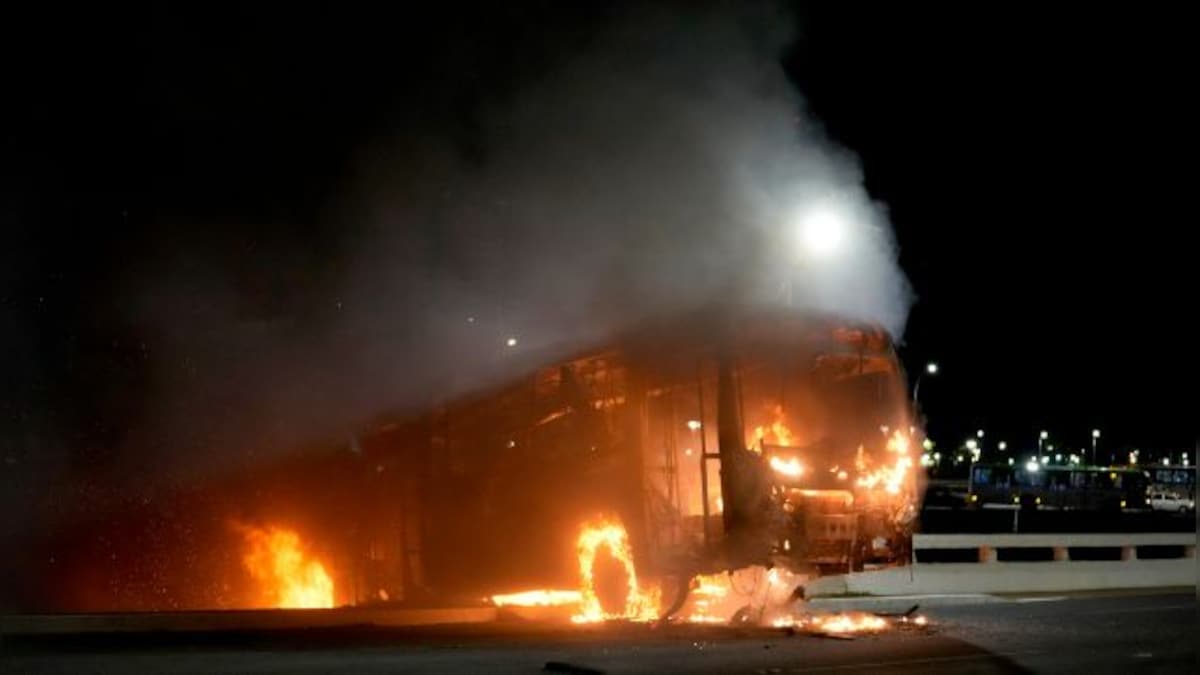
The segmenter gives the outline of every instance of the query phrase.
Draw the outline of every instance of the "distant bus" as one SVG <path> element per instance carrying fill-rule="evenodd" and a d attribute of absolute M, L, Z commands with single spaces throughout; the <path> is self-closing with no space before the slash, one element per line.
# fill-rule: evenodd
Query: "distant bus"
<path fill-rule="evenodd" d="M 1031 471 L 1028 467 L 1003 464 L 975 464 L 971 467 L 968 486 L 968 505 L 972 507 L 1003 505 L 1032 509 L 1041 508 L 1079 510 L 1101 510 L 1142 509 L 1147 507 L 1148 478 L 1141 470 L 1118 468 L 1074 466 L 1040 466 Z"/>
<path fill-rule="evenodd" d="M 1148 477 L 1151 489 L 1156 492 L 1177 496 L 1181 498 L 1194 500 L 1196 495 L 1196 480 L 1197 474 L 1195 466 L 1150 465 L 1145 468 L 1145 472 Z"/>

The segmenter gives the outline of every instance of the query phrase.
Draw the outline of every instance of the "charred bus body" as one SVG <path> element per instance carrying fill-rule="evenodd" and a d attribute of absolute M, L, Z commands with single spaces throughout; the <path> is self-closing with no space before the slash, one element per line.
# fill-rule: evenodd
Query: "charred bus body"
<path fill-rule="evenodd" d="M 616 515 L 626 524 L 641 575 L 671 578 L 762 563 L 809 571 L 854 568 L 867 561 L 904 561 L 920 490 L 909 444 L 916 443 L 904 375 L 886 331 L 825 316 L 788 313 L 681 317 L 634 331 L 601 347 L 548 363 L 499 390 L 453 401 L 415 418 L 379 422 L 356 439 L 368 466 L 390 467 L 389 479 L 363 495 L 370 502 L 353 573 L 356 601 L 450 593 L 481 594 L 496 588 L 571 584 L 576 571 L 573 539 L 580 523 L 598 515 Z"/>

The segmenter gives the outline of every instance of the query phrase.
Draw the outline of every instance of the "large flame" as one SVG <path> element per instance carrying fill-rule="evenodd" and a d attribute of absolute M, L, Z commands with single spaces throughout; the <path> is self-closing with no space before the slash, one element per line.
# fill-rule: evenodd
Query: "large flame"
<path fill-rule="evenodd" d="M 910 453 L 910 441 L 908 435 L 898 429 L 888 438 L 886 449 L 892 462 L 871 470 L 860 449 L 857 465 L 860 473 L 855 485 L 870 490 L 880 488 L 892 495 L 900 494 L 908 481 L 913 478 L 914 461 Z"/>
<path fill-rule="evenodd" d="M 259 527 L 242 524 L 239 528 L 247 545 L 243 558 L 244 566 L 259 585 L 263 604 L 278 608 L 331 608 L 334 603 L 332 579 L 322 564 L 308 555 L 296 531 L 276 526 Z"/>
<path fill-rule="evenodd" d="M 752 439 L 747 444 L 750 448 L 757 451 L 762 443 L 783 446 L 793 446 L 794 436 L 786 423 L 786 418 L 782 405 L 777 404 L 770 407 L 772 422 L 768 425 L 760 425 L 755 427 Z"/>
<path fill-rule="evenodd" d="M 652 621 L 658 618 L 659 594 L 658 589 L 644 590 L 639 584 L 627 533 L 622 523 L 614 520 L 603 520 L 583 526 L 577 541 L 577 550 L 581 581 L 581 593 L 580 612 L 571 618 L 575 623 L 586 623 L 614 619 L 625 619 L 635 621 Z M 596 555 L 601 548 L 606 548 L 612 558 L 624 567 L 626 579 L 626 592 L 623 609 L 619 612 L 605 611 L 595 590 L 594 569 Z"/>

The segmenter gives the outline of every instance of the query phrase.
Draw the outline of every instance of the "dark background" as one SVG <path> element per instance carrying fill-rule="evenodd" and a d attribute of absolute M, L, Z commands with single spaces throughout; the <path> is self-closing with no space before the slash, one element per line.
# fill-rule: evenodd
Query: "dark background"
<path fill-rule="evenodd" d="M 352 168 L 379 133 L 404 125 L 455 139 L 464 158 L 487 153 L 473 142 L 488 100 L 503 100 L 579 49 L 622 7 L 535 3 L 517 8 L 347 9 L 336 5 L 138 6 L 58 12 L 6 10 L 0 30 L 3 53 L 3 135 L 0 139 L 0 444 L 9 476 L 34 481 L 44 453 L 77 472 L 119 465 L 121 452 L 181 452 L 125 433 L 149 406 L 164 366 L 151 357 L 163 339 L 160 323 L 139 321 L 136 299 L 159 268 L 213 260 L 237 290 L 237 311 L 247 317 L 288 317 L 299 326 L 340 305 L 334 281 L 353 264 L 339 205 L 353 198 Z M 788 19 L 797 35 L 778 57 L 813 113 L 834 139 L 860 156 L 870 194 L 887 204 L 916 299 L 901 346 L 910 373 L 936 359 L 943 372 L 921 386 L 931 436 L 946 448 L 980 427 L 1015 450 L 1032 448 L 1039 428 L 1067 447 L 1084 447 L 1094 426 L 1103 429 L 1102 445 L 1179 452 L 1195 447 L 1193 252 L 1180 242 L 1193 226 L 1178 213 L 1188 168 L 1179 127 L 1186 88 L 1182 21 L 1145 10 L 1070 11 L 997 7 L 898 9 L 869 2 L 797 7 Z"/>

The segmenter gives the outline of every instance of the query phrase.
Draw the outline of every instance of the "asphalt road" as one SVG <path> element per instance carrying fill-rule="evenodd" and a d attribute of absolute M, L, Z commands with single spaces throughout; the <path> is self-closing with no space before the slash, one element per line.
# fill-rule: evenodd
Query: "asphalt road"
<path fill-rule="evenodd" d="M 924 612 L 933 622 L 928 630 L 900 630 L 845 641 L 763 629 L 741 630 L 721 627 L 616 625 L 578 627 L 516 622 L 413 628 L 377 628 L 361 626 L 307 630 L 144 633 L 3 637 L 0 671 L 66 673 L 293 673 L 344 672 L 367 673 L 522 673 L 557 672 L 660 673 L 822 673 L 826 672 L 919 673 L 1012 673 L 1017 672 L 1156 673 L 1197 672 L 1197 599 L 1195 594 L 1163 593 L 1013 598 L 1005 602 L 927 608 Z"/>

